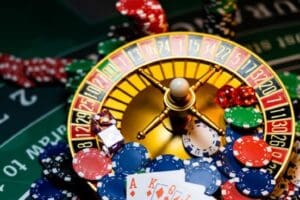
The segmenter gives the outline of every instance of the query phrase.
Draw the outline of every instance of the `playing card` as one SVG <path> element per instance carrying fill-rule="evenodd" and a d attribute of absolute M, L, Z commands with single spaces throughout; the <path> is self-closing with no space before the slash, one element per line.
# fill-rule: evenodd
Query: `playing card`
<path fill-rule="evenodd" d="M 212 200 L 216 198 L 209 196 L 205 194 L 205 186 L 201 185 L 185 182 L 185 175 L 184 170 L 178 170 L 174 171 L 158 172 L 141 174 L 129 175 L 127 177 L 127 200 L 203 200 Z"/>
<path fill-rule="evenodd" d="M 176 193 L 171 200 L 214 200 L 215 198 L 211 196 L 209 196 L 204 193 L 205 191 L 205 186 L 196 184 L 185 182 L 180 185 L 178 185 L 178 187 L 181 191 L 180 195 Z"/>
<path fill-rule="evenodd" d="M 154 193 L 156 193 L 156 196 L 159 197 L 167 192 L 169 188 L 168 187 L 173 184 L 180 183 L 184 182 L 185 178 L 185 175 L 184 170 L 176 170 L 172 171 L 158 172 L 139 174 L 129 175 L 127 177 L 127 200 L 152 200 L 152 196 L 154 199 Z"/>

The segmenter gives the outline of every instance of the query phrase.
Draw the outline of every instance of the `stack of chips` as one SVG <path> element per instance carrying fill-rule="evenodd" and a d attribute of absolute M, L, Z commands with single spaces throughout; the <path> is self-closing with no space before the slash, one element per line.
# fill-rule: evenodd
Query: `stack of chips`
<path fill-rule="evenodd" d="M 80 83 L 85 76 L 96 63 L 95 61 L 91 60 L 74 60 L 74 61 L 66 66 L 65 69 L 67 73 L 69 78 L 68 79 L 65 86 L 66 86 L 66 89 L 72 93 L 74 93 Z"/>
<path fill-rule="evenodd" d="M 52 83 L 57 82 L 62 83 L 66 83 L 67 75 L 64 67 L 72 61 L 70 59 L 52 58 L 33 58 L 25 60 L 14 56 L 9 54 L 0 54 L 0 76 L 4 79 L 13 82 L 18 85 L 27 88 L 34 87 L 38 83 Z"/>
<path fill-rule="evenodd" d="M 120 0 L 116 3 L 116 7 L 119 12 L 123 15 L 125 15 L 132 18 L 136 23 L 139 27 L 141 29 L 147 34 L 153 34 L 162 33 L 168 31 L 168 23 L 167 21 L 165 12 L 160 4 L 157 0 Z"/>
<path fill-rule="evenodd" d="M 117 25 L 112 25 L 109 27 L 109 31 L 107 34 L 108 38 L 110 39 L 114 39 L 118 41 L 123 41 L 128 42 L 146 35 L 143 33 L 141 29 L 138 28 L 136 24 L 132 23 L 125 22 Z"/>
<path fill-rule="evenodd" d="M 204 8 L 205 12 L 204 27 L 203 27 L 205 32 L 212 34 L 218 35 L 222 37 L 229 38 L 229 39 L 234 37 L 235 35 L 235 27 L 237 23 L 235 18 L 236 16 L 237 5 L 235 0 L 205 0 Z"/>

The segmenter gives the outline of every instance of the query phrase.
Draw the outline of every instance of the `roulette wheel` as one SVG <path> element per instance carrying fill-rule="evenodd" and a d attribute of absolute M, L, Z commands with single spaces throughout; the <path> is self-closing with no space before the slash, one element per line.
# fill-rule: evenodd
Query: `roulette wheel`
<path fill-rule="evenodd" d="M 149 36 L 138 39 L 123 46 L 114 51 L 97 63 L 81 82 L 75 94 L 68 114 L 67 129 L 69 145 L 73 156 L 84 148 L 101 148 L 99 137 L 91 131 L 92 116 L 106 108 L 116 120 L 116 126 L 125 138 L 125 142 L 139 142 L 147 148 L 152 158 L 156 157 L 162 154 L 173 154 L 182 159 L 190 158 L 193 150 L 185 147 L 186 142 L 182 140 L 182 136 L 186 134 L 186 125 L 195 119 L 206 125 L 200 132 L 208 129 L 212 132 L 217 133 L 221 139 L 219 146 L 226 145 L 225 134 L 226 126 L 230 123 L 249 131 L 249 127 L 245 127 L 245 113 L 234 114 L 231 109 L 232 118 L 228 119 L 227 111 L 216 103 L 214 99 L 218 90 L 226 85 L 234 87 L 249 86 L 254 88 L 257 103 L 253 106 L 257 112 L 261 113 L 260 122 L 250 128 L 263 130 L 263 139 L 272 148 L 272 158 L 264 168 L 276 179 L 283 174 L 288 164 L 292 150 L 295 133 L 295 123 L 292 105 L 287 92 L 281 81 L 268 64 L 251 51 L 236 43 L 219 37 L 207 34 L 190 32 L 171 32 Z M 88 182 L 92 188 L 96 190 L 95 181 Z M 253 150 L 246 148 L 246 153 Z M 249 116 L 255 116 L 252 111 Z"/>

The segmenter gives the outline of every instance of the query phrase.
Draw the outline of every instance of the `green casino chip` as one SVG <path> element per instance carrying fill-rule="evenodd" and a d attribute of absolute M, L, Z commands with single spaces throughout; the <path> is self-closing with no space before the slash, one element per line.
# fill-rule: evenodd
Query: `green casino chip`
<path fill-rule="evenodd" d="M 70 95 L 67 100 L 68 105 L 70 105 L 72 103 L 74 96 L 75 95 Z"/>
<path fill-rule="evenodd" d="M 98 52 L 99 54 L 104 56 L 107 55 L 112 52 L 112 51 L 116 49 L 124 44 L 125 44 L 125 37 L 124 39 L 120 38 L 122 39 L 111 38 L 111 39 L 106 40 L 99 43 L 98 46 Z"/>
<path fill-rule="evenodd" d="M 81 73 L 83 74 L 79 74 L 69 78 L 68 79 L 65 85 L 66 89 L 72 93 L 74 93 L 79 85 L 80 83 L 86 75 L 85 73 Z"/>
<path fill-rule="evenodd" d="M 231 124 L 237 127 L 246 129 L 253 128 L 254 128 L 260 125 L 263 121 L 263 117 L 260 111 L 259 112 L 256 108 L 250 107 L 245 107 L 235 106 L 237 107 L 226 108 L 224 113 L 224 117 L 227 123 Z"/>
<path fill-rule="evenodd" d="M 213 13 L 217 14 L 222 15 L 230 13 L 234 13 L 237 9 L 237 5 L 235 0 L 220 0 L 222 1 L 214 0 L 208 0 L 206 5 L 205 5 L 210 13 Z"/>
<path fill-rule="evenodd" d="M 79 74 L 82 75 L 86 75 L 86 73 L 90 71 L 90 70 L 96 63 L 95 61 L 91 60 L 74 60 L 73 62 L 66 66 L 66 72 L 71 75 L 75 75 Z"/>
<path fill-rule="evenodd" d="M 296 127 L 295 132 L 296 136 L 300 137 L 300 121 L 296 121 Z"/>
<path fill-rule="evenodd" d="M 300 98 L 300 76 L 294 73 L 292 73 L 284 71 L 285 72 L 279 72 L 278 74 L 280 78 L 284 84 L 291 98 Z"/>

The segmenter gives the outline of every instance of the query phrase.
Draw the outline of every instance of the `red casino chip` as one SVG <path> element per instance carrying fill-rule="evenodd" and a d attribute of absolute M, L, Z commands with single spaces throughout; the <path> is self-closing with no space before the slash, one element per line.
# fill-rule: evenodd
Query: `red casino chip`
<path fill-rule="evenodd" d="M 33 59 L 24 60 L 24 64 L 26 67 L 26 75 L 29 77 L 33 80 L 40 83 L 52 82 L 53 80 L 52 76 L 51 76 L 47 73 L 48 67 L 44 59 L 40 58 L 31 58 Z"/>
<path fill-rule="evenodd" d="M 168 24 L 165 12 L 159 2 L 155 0 L 119 0 L 116 4 L 117 9 L 122 15 L 126 15 L 127 16 L 132 17 L 142 30 L 147 34 L 153 34 L 165 32 L 168 30 Z"/>
<path fill-rule="evenodd" d="M 0 59 L 0 73 L 3 78 L 3 79 L 11 81 L 15 83 L 20 86 L 25 87 L 27 88 L 32 87 L 36 84 L 26 77 L 25 71 L 25 67 L 21 59 L 11 55 L 7 54 L 1 54 Z"/>
<path fill-rule="evenodd" d="M 225 200 L 254 200 L 251 198 L 249 198 L 240 193 L 236 188 L 235 183 L 235 179 L 231 179 L 225 182 L 225 183 L 221 185 L 221 191 L 222 199 Z"/>
<path fill-rule="evenodd" d="M 55 80 L 56 80 L 62 83 L 66 83 L 67 79 L 67 74 L 65 70 L 65 66 L 71 63 L 73 61 L 70 59 L 65 59 L 57 58 L 51 59 L 50 58 L 46 59 L 47 62 L 50 70 L 49 73 L 51 73 Z M 53 73 L 54 71 L 54 75 Z"/>
<path fill-rule="evenodd" d="M 133 16 L 137 15 L 137 13 L 145 7 L 148 0 L 119 0 L 118 2 L 117 0 L 116 6 L 117 10 L 123 15 L 129 16 Z"/>
<path fill-rule="evenodd" d="M 73 159 L 73 168 L 76 173 L 81 177 L 88 180 L 99 180 L 103 176 L 110 173 L 112 169 L 112 163 L 111 158 L 105 155 L 105 153 L 95 148 L 86 148 L 76 153 L 76 154 Z"/>
<path fill-rule="evenodd" d="M 272 158 L 272 148 L 263 140 L 255 136 L 243 136 L 235 141 L 233 147 L 233 152 L 236 159 L 245 165 L 249 167 L 262 167 L 268 165 Z"/>
<path fill-rule="evenodd" d="M 137 17 L 136 18 L 137 23 L 139 24 L 145 33 L 149 34 L 153 34 L 162 33 L 168 31 L 168 24 L 165 11 L 163 9 L 159 2 L 155 1 L 148 1 L 144 9 L 139 12 Z"/>

